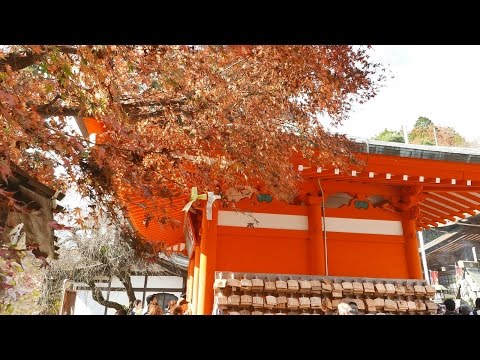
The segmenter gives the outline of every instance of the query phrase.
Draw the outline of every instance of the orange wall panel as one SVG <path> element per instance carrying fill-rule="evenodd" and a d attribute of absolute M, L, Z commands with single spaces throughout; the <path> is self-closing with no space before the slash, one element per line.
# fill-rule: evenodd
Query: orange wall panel
<path fill-rule="evenodd" d="M 296 233 L 305 233 L 304 237 L 295 237 L 289 236 L 286 230 L 287 236 L 253 236 L 256 230 L 251 230 L 249 234 L 230 233 L 222 232 L 219 226 L 217 244 L 217 255 L 216 270 L 221 271 L 271 273 L 300 274 L 308 274 L 307 249 L 307 232 L 296 231 Z"/>
<path fill-rule="evenodd" d="M 366 277 L 389 278 L 409 278 L 407 263 L 405 253 L 405 244 L 402 236 L 394 236 L 335 233 L 332 232 L 327 234 L 329 276 L 343 276 Z"/>
<path fill-rule="evenodd" d="M 99 121 L 93 118 L 83 118 L 83 120 L 89 134 L 95 133 L 99 134 L 103 133 L 104 129 L 104 128 L 103 124 Z"/>
<path fill-rule="evenodd" d="M 216 271 L 253 272 L 296 274 L 310 274 L 309 260 L 311 256 L 310 235 L 309 231 L 269 229 L 258 228 L 254 229 L 230 226 L 218 226 L 217 258 Z M 386 278 L 409 278 L 405 247 L 405 238 L 401 235 L 379 235 L 374 234 L 327 232 L 328 254 L 328 276 L 352 276 Z M 326 209 L 327 216 L 362 219 L 393 220 L 400 221 L 400 215 L 376 209 L 366 211 L 346 207 L 338 209 Z M 265 207 L 265 212 L 275 207 L 271 205 Z M 302 210 L 307 208 L 298 206 Z"/>
<path fill-rule="evenodd" d="M 286 274 L 309 274 L 307 257 L 309 238 L 305 237 L 306 232 L 294 231 L 295 235 L 292 234 L 268 236 L 264 233 L 260 236 L 254 236 L 243 233 L 228 232 L 219 227 L 217 247 L 217 258 L 216 271 L 251 272 Z M 389 278 L 409 278 L 405 252 L 405 242 L 402 236 L 394 236 L 338 233 L 329 232 L 327 239 L 329 276 L 343 276 Z"/>

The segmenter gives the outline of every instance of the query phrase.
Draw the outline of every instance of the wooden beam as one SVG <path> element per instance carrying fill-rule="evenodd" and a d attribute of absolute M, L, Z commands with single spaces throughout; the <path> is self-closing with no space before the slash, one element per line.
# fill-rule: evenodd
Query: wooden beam
<path fill-rule="evenodd" d="M 449 212 L 453 211 L 454 212 L 459 212 L 463 208 L 465 207 L 459 206 L 443 199 L 435 198 L 432 193 L 432 195 L 426 197 L 424 201 L 422 203 L 430 205 L 435 207 L 439 206 L 446 211 Z"/>
<path fill-rule="evenodd" d="M 424 210 L 425 213 L 429 213 L 430 214 L 435 215 L 438 217 L 437 218 L 433 220 L 438 221 L 438 219 L 441 219 L 443 222 L 445 218 L 451 221 L 455 221 L 455 220 L 451 214 L 447 212 L 443 211 L 440 211 L 434 208 L 427 206 L 426 206 L 422 203 L 423 204 L 419 204 L 419 206 L 420 210 Z"/>
<path fill-rule="evenodd" d="M 437 183 L 435 177 L 413 176 L 405 174 L 403 175 L 396 175 L 391 173 L 361 172 L 355 171 L 354 176 L 351 171 L 347 173 L 340 173 L 339 175 L 335 175 L 333 171 L 329 172 L 325 171 L 320 175 L 316 173 L 305 173 L 305 171 L 301 174 L 303 174 L 305 178 L 319 178 L 322 180 L 332 180 L 330 179 L 357 182 L 361 182 L 378 183 L 392 185 L 404 186 L 406 183 L 410 185 L 420 185 L 428 187 L 428 191 L 433 191 L 437 190 L 444 191 L 450 190 L 455 191 L 471 191 L 476 189 L 480 192 L 480 187 L 477 186 L 476 188 L 471 186 L 467 187 L 462 183 L 466 181 L 456 180 L 456 185 L 451 185 L 451 179 L 440 179 L 440 183 Z M 388 179 L 387 174 L 390 174 L 390 179 Z"/>
<path fill-rule="evenodd" d="M 447 195 L 447 193 L 427 193 L 427 196 L 438 201 L 443 202 L 453 207 L 460 207 L 460 210 L 466 208 L 464 209 L 469 209 L 474 205 L 470 203 L 466 203 L 463 199 L 458 198 L 456 196 L 454 200 L 451 195 Z"/>
<path fill-rule="evenodd" d="M 341 180 L 335 181 L 329 180 L 327 181 L 322 181 L 322 186 L 325 192 L 329 194 L 340 192 L 354 193 L 359 192 L 370 195 L 377 194 L 377 195 L 400 196 L 400 191 L 399 187 L 385 184 L 381 184 L 361 183 L 357 181 L 349 181 Z M 356 177 L 349 179 L 357 179 Z"/>
<path fill-rule="evenodd" d="M 458 198 L 463 200 L 471 204 L 470 207 L 479 207 L 480 205 L 480 198 L 468 192 L 465 192 L 451 191 L 446 193 L 454 198 Z"/>
<path fill-rule="evenodd" d="M 425 186 L 423 190 L 426 192 L 457 192 L 461 193 L 468 192 L 480 192 L 480 187 L 476 186 L 464 187 L 460 185 L 456 186 L 452 186 L 451 184 L 447 185 L 440 184 L 432 186 L 433 185 L 425 185 Z"/>

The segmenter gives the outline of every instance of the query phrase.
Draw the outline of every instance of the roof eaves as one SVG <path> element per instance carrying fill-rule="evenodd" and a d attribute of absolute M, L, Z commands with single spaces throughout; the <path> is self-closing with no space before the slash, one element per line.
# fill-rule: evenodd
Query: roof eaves
<path fill-rule="evenodd" d="M 386 142 L 382 141 L 365 139 L 353 137 L 350 139 L 360 145 L 360 152 L 372 154 L 400 156 L 399 157 L 415 158 L 446 161 L 450 161 L 468 163 L 480 163 L 480 149 L 465 148 L 438 146 L 407 144 L 392 142 Z"/>
<path fill-rule="evenodd" d="M 12 172 L 14 173 L 14 177 L 20 181 L 19 185 L 23 186 L 39 194 L 48 198 L 52 198 L 56 194 L 55 190 L 44 184 L 39 182 L 23 170 L 16 165 L 11 162 Z M 65 197 L 64 193 L 59 192 L 56 199 L 61 200 Z"/>

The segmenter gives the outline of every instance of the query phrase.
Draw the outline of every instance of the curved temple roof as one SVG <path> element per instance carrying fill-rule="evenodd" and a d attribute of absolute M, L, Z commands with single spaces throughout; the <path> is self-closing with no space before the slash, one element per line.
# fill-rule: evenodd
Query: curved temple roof
<path fill-rule="evenodd" d="M 357 138 L 350 138 L 361 146 L 361 151 L 365 153 L 385 155 L 413 158 L 435 160 L 448 161 L 466 163 L 480 163 L 480 149 L 452 147 L 438 146 L 407 144 L 392 142 L 386 142 L 382 141 Z"/>
<path fill-rule="evenodd" d="M 405 144 L 350 138 L 360 145 L 358 157 L 366 163 L 361 169 L 343 171 L 334 168 L 316 169 L 309 168 L 307 164 L 298 164 L 298 170 L 303 172 L 305 178 L 350 186 L 359 183 L 373 185 L 375 189 L 382 187 L 393 192 L 403 187 L 417 188 L 419 193 L 417 229 L 447 225 L 480 212 L 480 149 L 471 149 Z M 146 238 L 155 241 L 164 241 L 171 246 L 174 251 L 184 250 L 183 229 L 181 225 L 175 228 L 161 224 L 157 221 L 151 221 L 145 226 L 144 218 L 146 201 L 140 195 L 126 202 L 132 223 Z M 180 210 L 188 200 L 186 196 L 174 199 L 169 215 L 183 224 L 184 213 Z M 97 121 L 93 125 L 77 118 L 77 120 L 84 136 L 97 131 Z M 160 209 L 162 204 L 156 204 Z M 159 211 L 158 218 L 162 216 Z"/>
<path fill-rule="evenodd" d="M 480 212 L 480 149 L 469 149 L 405 144 L 352 138 L 359 146 L 358 157 L 365 162 L 365 166 L 350 171 L 343 171 L 333 168 L 311 169 L 303 171 L 306 177 L 316 178 L 351 184 L 364 183 L 392 187 L 412 186 L 417 188 L 419 192 L 419 201 L 418 206 L 421 215 L 417 222 L 417 228 L 433 227 L 447 225 Z"/>

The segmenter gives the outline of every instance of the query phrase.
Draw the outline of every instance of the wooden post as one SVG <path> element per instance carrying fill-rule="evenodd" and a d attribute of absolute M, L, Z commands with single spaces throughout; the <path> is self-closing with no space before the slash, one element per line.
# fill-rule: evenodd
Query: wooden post
<path fill-rule="evenodd" d="M 402 222 L 403 233 L 405 240 L 405 252 L 409 277 L 409 278 L 414 279 L 423 279 L 422 273 L 420 257 L 418 240 L 417 239 L 415 221 L 405 217 Z"/>
<path fill-rule="evenodd" d="M 186 299 L 191 305 L 192 301 L 193 279 L 194 267 L 194 259 L 190 259 L 189 261 L 187 277 L 186 297 Z"/>
<path fill-rule="evenodd" d="M 75 290 L 73 282 L 67 279 L 65 279 L 63 283 L 62 301 L 61 304 L 60 308 L 59 315 L 73 315 L 74 313 L 75 304 L 76 296 L 76 290 Z"/>
<path fill-rule="evenodd" d="M 212 220 L 206 220 L 206 212 L 205 208 L 202 216 L 202 229 L 199 278 L 197 315 L 211 315 L 213 308 L 213 300 L 214 296 L 213 292 L 214 276 L 216 261 L 217 229 L 218 209 L 215 204 L 213 204 L 212 215 Z"/>
<path fill-rule="evenodd" d="M 198 290 L 199 278 L 200 256 L 200 246 L 195 244 L 194 263 L 193 285 L 192 300 L 192 312 L 195 316 L 197 314 L 198 304 Z"/>
<path fill-rule="evenodd" d="M 308 212 L 309 242 L 308 251 L 309 249 L 309 254 L 308 258 L 310 273 L 313 275 L 325 275 L 326 271 L 324 241 L 322 222 L 322 198 L 317 196 L 310 196 L 307 198 Z"/>

